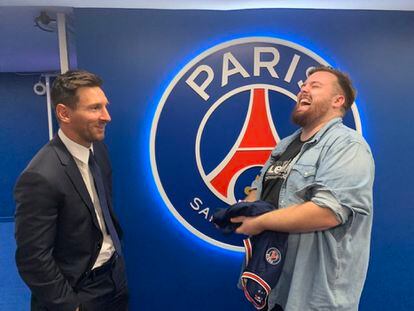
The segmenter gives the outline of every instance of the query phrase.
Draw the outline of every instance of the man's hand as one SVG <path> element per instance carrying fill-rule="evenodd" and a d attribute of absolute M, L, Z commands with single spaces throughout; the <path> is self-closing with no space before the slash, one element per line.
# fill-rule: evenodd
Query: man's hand
<path fill-rule="evenodd" d="M 239 216 L 240 217 L 235 217 L 230 219 L 232 223 L 242 223 L 235 231 L 236 233 L 248 235 L 250 235 L 248 236 L 260 234 L 263 230 L 261 227 L 260 222 L 260 216 L 255 217 L 251 217 Z"/>
<path fill-rule="evenodd" d="M 248 194 L 244 200 L 246 202 L 252 202 L 256 201 L 256 194 L 257 190 L 255 189 L 251 189 L 253 190 L 249 190 Z"/>

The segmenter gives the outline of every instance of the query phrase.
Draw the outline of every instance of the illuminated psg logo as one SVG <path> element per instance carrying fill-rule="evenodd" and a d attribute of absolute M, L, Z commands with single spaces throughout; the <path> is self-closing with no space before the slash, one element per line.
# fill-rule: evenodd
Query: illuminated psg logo
<path fill-rule="evenodd" d="M 175 76 L 165 91 L 158 105 L 152 124 L 150 146 L 152 171 L 159 191 L 168 208 L 181 224 L 194 234 L 206 241 L 217 246 L 232 250 L 243 251 L 242 235 L 223 235 L 209 222 L 216 208 L 223 208 L 245 197 L 244 188 L 250 185 L 280 139 L 290 134 L 297 129 L 290 121 L 290 115 L 301 85 L 306 79 L 306 73 L 311 67 L 329 64 L 315 53 L 297 44 L 284 40 L 267 37 L 249 37 L 225 42 L 213 47 L 194 58 Z M 354 104 L 351 112 L 345 117 L 344 123 L 360 131 L 361 127 L 357 108 Z"/>

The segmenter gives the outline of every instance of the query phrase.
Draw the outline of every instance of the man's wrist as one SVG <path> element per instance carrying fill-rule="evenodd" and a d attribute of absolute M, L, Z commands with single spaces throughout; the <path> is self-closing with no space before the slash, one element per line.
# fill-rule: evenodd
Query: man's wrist
<path fill-rule="evenodd" d="M 267 230 L 266 227 L 265 222 L 266 224 L 266 217 L 265 217 L 267 213 L 260 215 L 254 218 L 255 225 L 257 231 L 260 231 L 260 233 Z"/>

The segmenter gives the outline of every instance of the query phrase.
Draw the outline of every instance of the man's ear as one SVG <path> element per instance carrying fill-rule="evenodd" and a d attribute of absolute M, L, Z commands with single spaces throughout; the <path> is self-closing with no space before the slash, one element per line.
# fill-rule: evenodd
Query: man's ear
<path fill-rule="evenodd" d="M 333 107 L 338 109 L 342 109 L 344 107 L 345 103 L 345 97 L 346 96 L 339 94 L 335 96 L 334 95 L 333 102 Z"/>
<path fill-rule="evenodd" d="M 63 123 L 70 123 L 70 116 L 71 118 L 70 108 L 67 106 L 63 104 L 60 103 L 56 105 L 56 115 L 59 121 Z"/>

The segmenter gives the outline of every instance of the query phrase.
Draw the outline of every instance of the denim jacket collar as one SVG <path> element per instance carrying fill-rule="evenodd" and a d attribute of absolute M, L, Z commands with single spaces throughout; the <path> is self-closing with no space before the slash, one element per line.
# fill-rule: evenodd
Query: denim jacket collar
<path fill-rule="evenodd" d="M 335 118 L 331 120 L 320 129 L 309 142 L 310 143 L 316 142 L 319 141 L 326 131 L 335 125 L 339 123 L 342 123 L 342 118 L 338 117 Z M 301 128 L 300 131 L 301 132 L 302 132 Z"/>
<path fill-rule="evenodd" d="M 338 117 L 331 120 L 321 128 L 307 144 L 315 143 L 319 141 L 326 131 L 332 127 L 340 123 L 342 123 L 342 118 Z M 279 154 L 285 151 L 288 145 L 302 133 L 302 128 L 301 128 L 297 130 L 293 133 L 293 134 L 289 136 L 280 143 L 277 148 L 272 151 L 272 155 L 274 156 Z"/>

